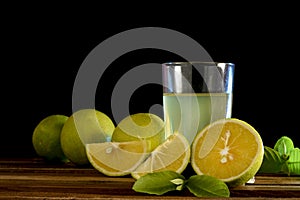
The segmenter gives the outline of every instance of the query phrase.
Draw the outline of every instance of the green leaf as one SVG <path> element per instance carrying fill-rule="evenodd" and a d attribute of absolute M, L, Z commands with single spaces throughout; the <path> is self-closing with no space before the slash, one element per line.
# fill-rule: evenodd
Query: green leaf
<path fill-rule="evenodd" d="M 274 150 L 278 152 L 281 157 L 285 160 L 288 160 L 289 158 L 289 151 L 293 149 L 294 149 L 294 145 L 292 140 L 288 137 L 287 136 L 283 136 L 278 140 L 277 140 L 276 144 L 274 146 Z"/>
<path fill-rule="evenodd" d="M 290 153 L 289 151 L 290 158 L 288 162 L 288 168 L 290 172 L 290 174 L 299 175 L 300 175 L 300 150 L 299 148 L 295 148 L 291 150 L 290 149 Z"/>
<path fill-rule="evenodd" d="M 179 190 L 183 189 L 185 181 L 185 177 L 173 171 L 164 171 L 160 172 L 150 173 L 139 178 L 134 184 L 132 188 L 134 191 L 144 193 L 152 194 L 161 195 L 167 192 L 175 190 Z"/>
<path fill-rule="evenodd" d="M 263 162 L 258 172 L 261 173 L 278 173 L 284 171 L 282 170 L 286 170 L 286 167 L 287 163 L 283 160 L 278 152 L 271 148 L 266 146 L 264 146 L 264 155 Z"/>
<path fill-rule="evenodd" d="M 230 192 L 228 186 L 222 181 L 213 177 L 205 175 L 192 175 L 187 181 L 186 186 L 195 196 L 200 197 L 228 197 L 230 196 Z"/>

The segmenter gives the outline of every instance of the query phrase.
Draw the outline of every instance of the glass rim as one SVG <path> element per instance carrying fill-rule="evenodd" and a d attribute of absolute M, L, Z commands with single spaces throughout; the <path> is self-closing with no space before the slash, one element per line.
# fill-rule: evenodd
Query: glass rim
<path fill-rule="evenodd" d="M 231 62 L 224 62 L 208 61 L 178 61 L 180 62 L 176 61 L 170 61 L 172 62 L 166 62 L 161 64 L 164 66 L 180 66 L 195 65 L 199 64 L 203 65 L 212 66 L 235 66 L 235 64 Z"/>

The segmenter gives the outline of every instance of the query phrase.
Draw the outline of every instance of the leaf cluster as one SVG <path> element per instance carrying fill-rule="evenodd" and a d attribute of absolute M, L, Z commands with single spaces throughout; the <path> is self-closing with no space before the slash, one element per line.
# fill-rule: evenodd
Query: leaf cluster
<path fill-rule="evenodd" d="M 156 172 L 147 174 L 139 178 L 134 184 L 132 188 L 134 191 L 144 193 L 160 195 L 164 194 L 171 191 L 180 191 L 186 188 L 197 197 L 230 197 L 230 192 L 227 185 L 222 181 L 213 177 L 205 175 L 193 175 L 187 179 L 182 175 L 173 171 L 162 171 L 160 172 Z"/>
<path fill-rule="evenodd" d="M 258 172 L 259 173 L 276 173 L 287 174 L 288 176 L 293 175 L 300 175 L 300 150 L 298 147 L 294 147 L 294 144 L 290 137 L 284 136 L 282 136 L 276 143 L 273 148 L 266 146 L 264 146 L 264 157 L 263 162 Z"/>

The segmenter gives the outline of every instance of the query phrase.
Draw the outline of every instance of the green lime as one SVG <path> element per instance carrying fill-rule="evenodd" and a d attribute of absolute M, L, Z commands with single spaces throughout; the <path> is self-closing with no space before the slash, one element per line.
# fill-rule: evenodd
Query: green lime
<path fill-rule="evenodd" d="M 71 115 L 64 125 L 62 129 L 61 138 L 61 144 L 63 152 L 67 156 L 69 160 L 78 165 L 83 165 L 90 164 L 86 154 L 86 150 L 85 145 L 91 143 L 97 143 L 109 141 L 111 140 L 111 136 L 115 128 L 114 124 L 110 118 L 104 113 L 94 109 L 83 109 L 78 111 L 77 111 Z"/>
<path fill-rule="evenodd" d="M 148 152 L 151 152 L 165 140 L 164 121 L 158 116 L 154 114 L 150 113 L 137 113 L 128 116 L 121 120 L 114 131 L 112 137 L 112 141 L 117 142 L 124 142 L 142 140 L 146 140 L 147 142 Z"/>
<path fill-rule="evenodd" d="M 38 124 L 35 128 L 33 132 L 32 139 L 32 143 L 35 150 L 38 155 L 43 157 L 50 161 L 60 161 L 65 162 L 68 160 L 64 154 L 61 147 L 60 138 L 62 127 L 63 127 L 65 122 L 67 121 L 68 117 L 64 115 L 52 115 L 45 118 L 41 121 Z"/>
<path fill-rule="evenodd" d="M 289 159 L 289 151 L 294 149 L 294 145 L 292 139 L 287 136 L 283 136 L 278 140 L 277 140 L 276 144 L 274 146 L 274 150 L 278 152 L 282 158 L 286 160 Z"/>

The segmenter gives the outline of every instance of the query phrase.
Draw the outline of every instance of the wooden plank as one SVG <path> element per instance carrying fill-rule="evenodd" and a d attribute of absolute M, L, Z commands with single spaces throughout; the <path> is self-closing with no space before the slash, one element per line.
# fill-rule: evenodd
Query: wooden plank
<path fill-rule="evenodd" d="M 271 176 L 258 175 L 255 179 L 255 184 L 258 185 L 293 185 L 300 185 L 300 177 L 298 176 L 277 176 L 275 175 Z"/>
<path fill-rule="evenodd" d="M 102 174 L 90 166 L 78 167 L 70 163 L 66 164 L 58 164 L 48 163 L 41 159 L 0 159 L 0 199 L 19 199 L 23 197 L 30 199 L 48 198 L 53 199 L 82 199 L 86 198 L 101 199 L 109 198 L 114 199 L 199 199 L 192 194 L 188 190 L 171 192 L 162 196 L 150 195 L 136 192 L 132 190 L 132 186 L 135 180 L 131 176 L 117 177 L 109 177 Z M 256 175 L 254 184 L 248 184 L 230 189 L 232 199 L 256 199 L 259 197 L 266 199 L 271 198 L 292 199 L 296 199 L 300 197 L 300 176 L 273 175 L 267 174 L 265 175 Z"/>

